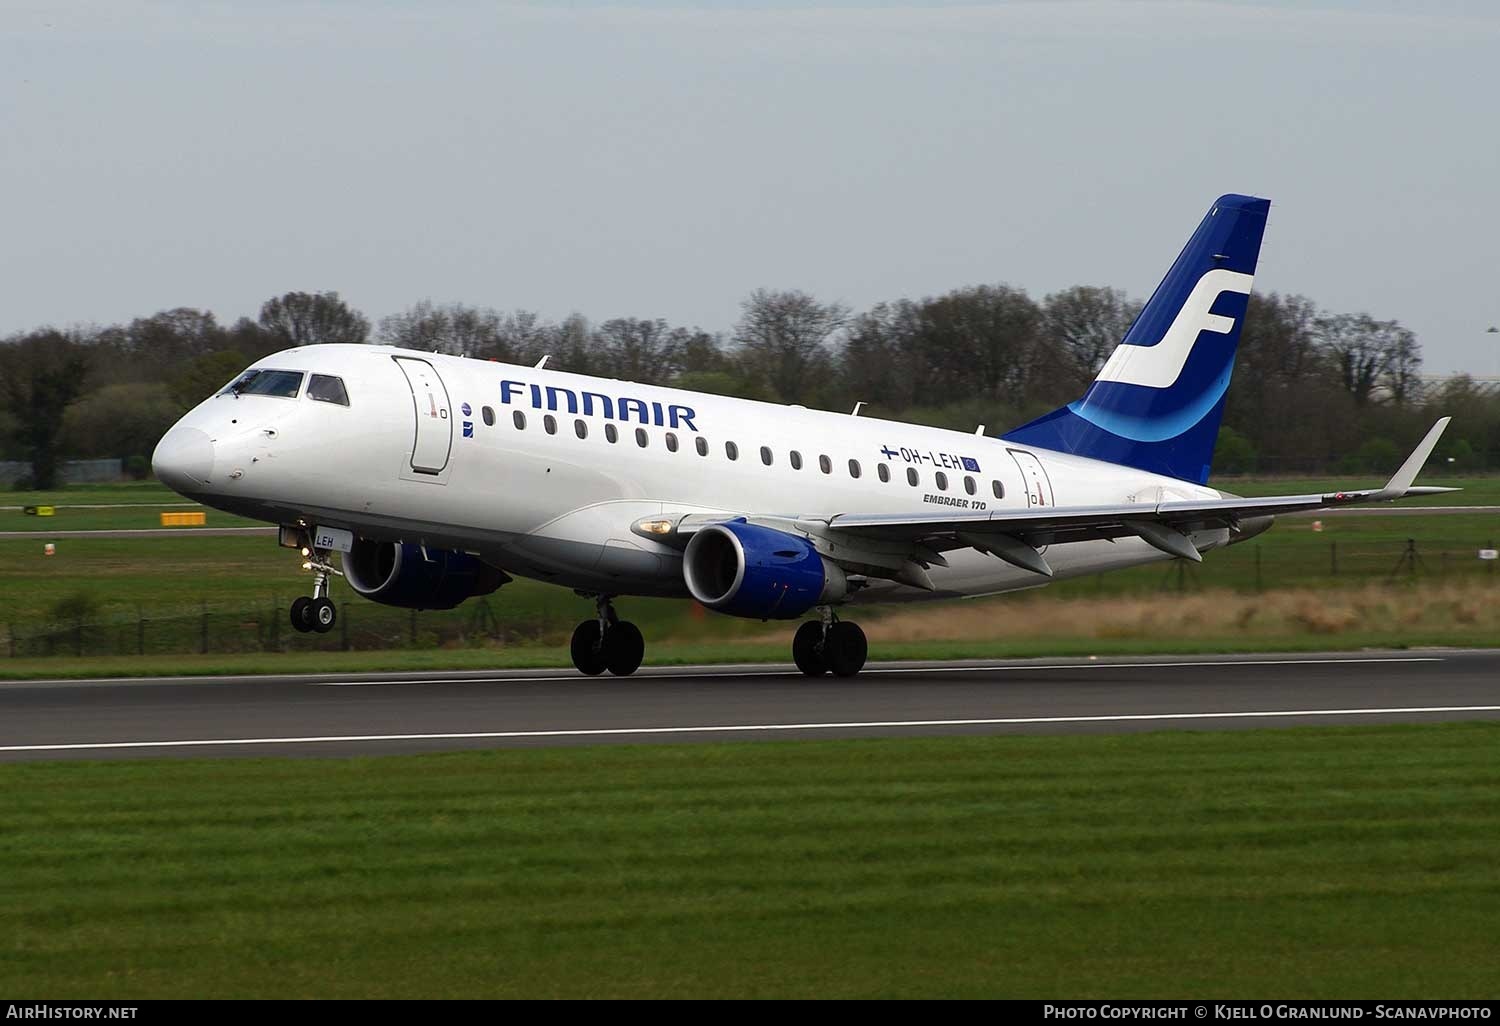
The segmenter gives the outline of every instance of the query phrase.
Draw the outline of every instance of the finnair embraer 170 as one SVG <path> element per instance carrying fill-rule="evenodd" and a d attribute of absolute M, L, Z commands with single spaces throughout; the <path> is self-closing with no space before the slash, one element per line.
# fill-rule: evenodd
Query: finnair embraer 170
<path fill-rule="evenodd" d="M 1386 486 L 1377 490 L 1242 499 L 1205 485 L 1269 208 L 1268 200 L 1227 194 L 1216 201 L 1083 398 L 996 438 L 506 364 L 380 346 L 319 344 L 265 357 L 186 415 L 160 441 L 152 462 L 157 477 L 184 496 L 225 511 L 281 525 L 280 544 L 299 549 L 314 575 L 313 595 L 295 600 L 290 617 L 297 630 L 327 631 L 337 615 L 328 590 L 335 574 L 373 601 L 411 608 L 450 608 L 522 576 L 562 585 L 594 600 L 596 611 L 572 635 L 572 661 L 584 674 L 632 674 L 643 660 L 644 638 L 612 605 L 619 596 L 688 596 L 727 616 L 788 620 L 816 612 L 795 634 L 792 657 L 804 674 L 853 676 L 866 662 L 866 637 L 841 611 L 871 601 L 990 595 L 1170 558 L 1190 559 L 1265 531 L 1276 514 L 1447 491 L 1411 486 L 1448 421 L 1440 420 Z"/>

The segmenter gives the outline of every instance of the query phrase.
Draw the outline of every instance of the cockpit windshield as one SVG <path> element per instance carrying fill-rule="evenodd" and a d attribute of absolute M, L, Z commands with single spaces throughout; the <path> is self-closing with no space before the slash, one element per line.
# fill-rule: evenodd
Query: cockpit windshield
<path fill-rule="evenodd" d="M 271 369 L 251 369 L 244 373 L 222 391 L 220 395 L 264 395 L 289 398 L 294 398 L 298 395 L 303 379 L 303 372 Z"/>

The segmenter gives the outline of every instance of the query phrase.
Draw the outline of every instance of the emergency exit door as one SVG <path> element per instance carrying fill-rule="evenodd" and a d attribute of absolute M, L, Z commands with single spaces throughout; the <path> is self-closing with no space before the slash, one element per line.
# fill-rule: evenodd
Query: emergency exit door
<path fill-rule="evenodd" d="M 1033 453 L 1024 450 L 1008 449 L 1018 467 L 1027 490 L 1029 508 L 1055 506 L 1055 499 L 1049 479 L 1040 461 Z"/>
<path fill-rule="evenodd" d="M 415 435 L 410 465 L 415 472 L 427 474 L 440 474 L 445 468 L 450 454 L 452 439 L 452 418 L 446 388 L 433 367 L 425 360 L 407 357 L 394 357 L 395 361 L 405 375 L 412 394 L 415 418 Z"/>

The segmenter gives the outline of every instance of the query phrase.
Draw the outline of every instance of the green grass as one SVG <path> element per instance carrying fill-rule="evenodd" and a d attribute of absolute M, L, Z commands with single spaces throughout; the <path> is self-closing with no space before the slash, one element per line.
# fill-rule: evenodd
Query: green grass
<path fill-rule="evenodd" d="M 1493 850 L 1500 828 L 1500 723 L 1265 731 L 578 748 L 353 759 L 42 763 L 0 766 L 0 992 L 105 997 L 1266 997 L 1488 998 L 1500 987 L 1500 876 Z"/>
<path fill-rule="evenodd" d="M 181 496 L 156 481 L 132 481 L 103 484 L 70 485 L 46 491 L 0 490 L 0 505 L 46 505 L 155 502 L 180 504 L 184 501 Z"/>
<path fill-rule="evenodd" d="M 212 510 L 201 510 L 187 505 L 169 506 L 164 504 L 147 508 L 88 509 L 72 508 L 58 508 L 54 516 L 42 517 L 0 512 L 0 530 L 10 532 L 23 531 L 36 534 L 40 540 L 64 540 L 44 537 L 62 531 L 157 529 L 161 527 L 160 514 L 164 512 L 204 512 L 206 523 L 202 526 L 210 528 L 272 527 L 264 523 Z"/>

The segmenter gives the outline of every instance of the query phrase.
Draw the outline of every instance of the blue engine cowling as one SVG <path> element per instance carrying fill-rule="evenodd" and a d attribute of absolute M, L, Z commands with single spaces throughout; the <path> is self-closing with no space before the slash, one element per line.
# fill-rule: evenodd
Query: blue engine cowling
<path fill-rule="evenodd" d="M 342 560 L 345 577 L 353 589 L 364 597 L 383 604 L 416 609 L 451 609 L 468 598 L 492 593 L 511 578 L 501 571 L 468 554 L 451 550 L 431 549 L 412 543 L 380 542 L 359 538 Z"/>
<path fill-rule="evenodd" d="M 685 582 L 691 595 L 705 606 L 727 614 L 756 619 L 795 619 L 817 604 L 842 600 L 848 590 L 843 570 L 821 557 L 807 540 L 789 533 L 750 524 L 741 519 L 700 528 L 690 539 L 683 560 Z"/>

